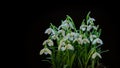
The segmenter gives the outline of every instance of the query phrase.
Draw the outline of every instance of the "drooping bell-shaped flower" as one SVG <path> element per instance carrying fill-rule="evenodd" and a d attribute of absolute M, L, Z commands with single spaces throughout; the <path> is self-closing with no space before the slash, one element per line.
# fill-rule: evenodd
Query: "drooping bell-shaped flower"
<path fill-rule="evenodd" d="M 42 55 L 44 52 L 45 55 L 50 54 L 51 55 L 52 54 L 51 50 L 47 49 L 49 48 L 44 48 L 40 51 L 40 55 Z"/>
<path fill-rule="evenodd" d="M 90 43 L 90 41 L 86 38 L 84 38 L 83 41 L 84 44 Z"/>
<path fill-rule="evenodd" d="M 44 41 L 43 44 L 44 45 L 53 46 L 54 44 L 52 40 L 50 39 L 48 39 Z"/>
<path fill-rule="evenodd" d="M 100 54 L 97 52 L 95 52 L 94 54 L 93 52 L 92 59 L 94 59 L 98 56 L 100 58 L 102 58 Z"/>
<path fill-rule="evenodd" d="M 54 30 L 51 28 L 49 28 L 45 30 L 45 34 L 51 35 L 49 34 L 54 35 L 55 34 Z"/>
<path fill-rule="evenodd" d="M 91 42 L 96 38 L 98 37 L 95 35 L 90 34 L 90 40 Z"/>
<path fill-rule="evenodd" d="M 68 44 L 64 47 L 66 47 L 66 49 L 70 50 L 74 50 L 74 47 L 70 44 Z"/>
<path fill-rule="evenodd" d="M 97 38 L 93 40 L 92 44 L 97 44 L 102 45 L 103 43 L 103 41 L 99 38 Z"/>
<path fill-rule="evenodd" d="M 80 28 L 83 32 L 84 30 L 85 32 L 87 25 L 84 25 L 84 24 L 80 26 Z"/>

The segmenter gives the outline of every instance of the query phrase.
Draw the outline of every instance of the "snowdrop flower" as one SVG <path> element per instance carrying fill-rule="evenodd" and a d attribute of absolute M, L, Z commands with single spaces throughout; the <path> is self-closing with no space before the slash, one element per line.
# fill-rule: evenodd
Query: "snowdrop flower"
<path fill-rule="evenodd" d="M 63 21 L 62 23 L 58 28 L 59 31 L 61 29 L 59 28 L 68 29 L 69 27 L 69 25 L 67 20 Z"/>
<path fill-rule="evenodd" d="M 70 41 L 73 41 L 74 39 L 74 34 L 76 33 L 72 32 L 70 33 L 68 33 L 67 36 Z"/>
<path fill-rule="evenodd" d="M 66 49 L 65 45 L 59 45 L 58 50 L 65 51 Z"/>
<path fill-rule="evenodd" d="M 60 30 L 59 29 L 58 34 L 62 34 L 62 36 L 65 36 L 65 31 L 64 30 Z"/>
<path fill-rule="evenodd" d="M 57 35 L 53 35 L 51 38 L 54 40 L 58 39 L 58 36 Z"/>
<path fill-rule="evenodd" d="M 99 38 L 95 38 L 97 39 L 93 40 L 92 44 L 97 44 L 97 43 L 101 45 L 103 44 L 103 41 Z"/>
<path fill-rule="evenodd" d="M 97 52 L 95 52 L 94 54 L 93 52 L 92 59 L 94 59 L 98 56 L 100 58 L 102 58 L 100 54 Z"/>
<path fill-rule="evenodd" d="M 50 39 L 48 39 L 44 41 L 43 44 L 44 45 L 48 44 L 48 46 L 53 46 L 54 44 L 52 40 Z"/>
<path fill-rule="evenodd" d="M 65 45 L 65 40 L 63 38 L 60 42 L 60 45 L 58 46 L 58 50 L 64 51 L 66 48 L 65 47 L 66 43 Z"/>
<path fill-rule="evenodd" d="M 40 55 L 42 55 L 44 52 L 45 55 L 50 54 L 51 55 L 52 54 L 51 50 L 47 49 L 49 48 L 44 48 L 40 51 Z"/>
<path fill-rule="evenodd" d="M 60 45 L 65 45 L 65 40 L 63 38 L 60 42 Z"/>
<path fill-rule="evenodd" d="M 54 45 L 52 40 L 49 39 L 48 41 L 48 45 L 51 46 L 53 46 Z"/>
<path fill-rule="evenodd" d="M 70 50 L 74 50 L 74 47 L 70 44 L 68 44 L 64 47 L 66 47 L 66 49 Z"/>
<path fill-rule="evenodd" d="M 95 35 L 90 35 L 90 41 L 92 42 L 94 38 L 98 37 Z"/>
<path fill-rule="evenodd" d="M 88 26 L 87 27 L 87 31 L 90 31 L 92 28 L 92 26 L 90 25 Z"/>
<path fill-rule="evenodd" d="M 82 46 L 83 42 L 82 38 L 78 38 L 77 40 L 78 44 L 81 44 Z"/>
<path fill-rule="evenodd" d="M 90 41 L 86 38 L 84 38 L 83 41 L 84 44 L 90 43 Z"/>
<path fill-rule="evenodd" d="M 78 38 L 79 37 L 79 33 L 75 33 L 74 36 L 74 38 Z"/>
<path fill-rule="evenodd" d="M 48 28 L 47 30 L 46 28 L 45 34 L 49 34 L 47 35 L 51 34 L 55 34 L 54 30 L 52 28 Z"/>
<path fill-rule="evenodd" d="M 87 20 L 87 24 L 91 23 L 96 20 L 94 18 L 90 18 Z"/>
<path fill-rule="evenodd" d="M 63 45 L 61 48 L 61 51 L 65 51 L 66 49 Z"/>
<path fill-rule="evenodd" d="M 81 25 L 80 28 L 83 32 L 84 30 L 85 32 L 87 25 Z"/>

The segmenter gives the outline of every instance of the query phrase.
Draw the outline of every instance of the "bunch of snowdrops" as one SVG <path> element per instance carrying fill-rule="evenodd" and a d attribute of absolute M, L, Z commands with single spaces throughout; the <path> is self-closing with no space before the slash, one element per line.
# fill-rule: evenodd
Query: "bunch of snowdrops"
<path fill-rule="evenodd" d="M 101 50 L 101 46 L 103 43 L 102 39 L 100 37 L 101 33 L 101 29 L 100 29 L 98 24 L 97 27 L 94 23 L 95 19 L 90 17 L 90 12 L 89 12 L 86 17 L 86 19 L 83 19 L 83 20 L 81 24 L 79 29 L 76 29 L 76 27 L 73 20 L 72 19 L 69 15 L 66 15 L 66 19 L 62 21 L 61 20 L 61 25 L 57 27 L 51 23 L 50 22 L 50 27 L 45 30 L 45 34 L 48 34 L 48 37 L 43 43 L 44 48 L 40 50 L 40 55 L 44 54 L 45 55 L 50 55 L 46 57 L 46 60 L 51 63 L 51 67 L 54 68 L 94 68 L 99 64 L 99 60 L 102 58 L 101 54 L 103 51 Z"/>

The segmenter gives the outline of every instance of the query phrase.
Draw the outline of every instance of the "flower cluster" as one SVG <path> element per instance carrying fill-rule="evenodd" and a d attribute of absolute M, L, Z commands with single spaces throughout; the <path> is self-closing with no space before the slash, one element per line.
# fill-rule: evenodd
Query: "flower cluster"
<path fill-rule="evenodd" d="M 96 64 L 94 63 L 98 63 L 100 57 L 101 58 L 102 58 L 101 53 L 102 52 L 100 47 L 103 43 L 103 42 L 100 37 L 101 33 L 101 29 L 99 29 L 99 25 L 96 26 L 94 23 L 95 19 L 90 17 L 89 14 L 91 13 L 89 12 L 86 17 L 86 20 L 83 20 L 81 25 L 79 29 L 76 29 L 75 25 L 71 17 L 67 15 L 66 19 L 63 21 L 62 22 L 60 26 L 58 27 L 57 27 L 52 24 L 50 24 L 50 27 L 46 29 L 45 34 L 47 34 L 49 35 L 48 39 L 43 42 L 44 48 L 40 51 L 40 55 L 45 54 L 45 55 L 49 54 L 51 59 L 52 67 L 55 68 L 70 68 L 75 67 L 88 68 L 86 67 L 94 68 Z"/>

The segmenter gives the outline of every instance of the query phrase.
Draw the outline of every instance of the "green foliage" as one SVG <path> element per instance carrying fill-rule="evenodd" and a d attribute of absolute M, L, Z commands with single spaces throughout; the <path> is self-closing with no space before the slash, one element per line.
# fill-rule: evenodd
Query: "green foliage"
<path fill-rule="evenodd" d="M 82 23 L 81 24 L 79 29 L 76 29 L 75 25 L 72 19 L 69 15 L 67 15 L 65 20 L 60 23 L 62 24 L 58 27 L 57 27 L 51 23 L 50 26 L 50 28 L 46 29 L 45 34 L 48 34 L 48 39 L 43 42 L 44 48 L 40 51 L 40 55 L 44 54 L 49 55 L 49 61 L 52 65 L 52 68 L 95 68 L 97 64 L 98 64 L 100 59 L 102 58 L 101 53 L 105 51 L 102 51 L 100 46 L 104 43 L 103 42 L 100 38 L 101 33 L 101 29 L 99 29 L 99 25 L 96 26 L 94 23 L 95 19 L 90 17 L 90 12 L 89 12 L 86 17 L 86 19 L 83 19 Z"/>

